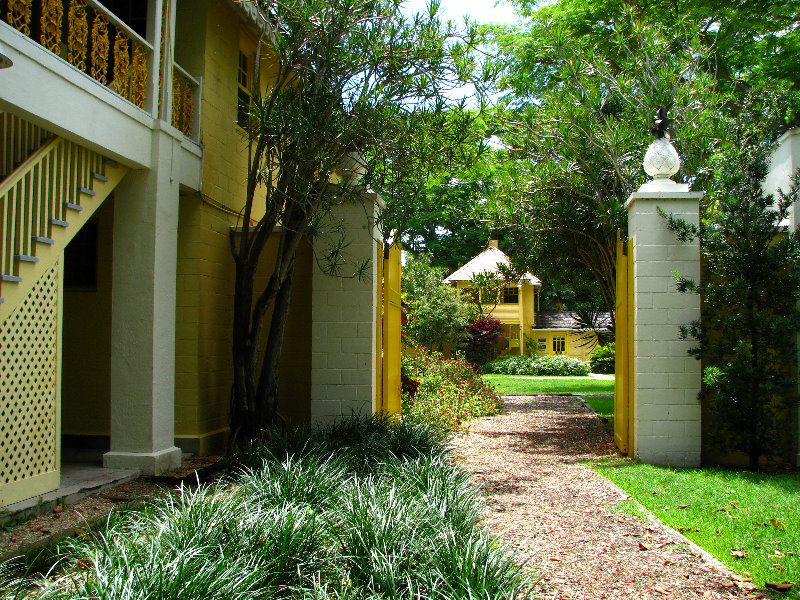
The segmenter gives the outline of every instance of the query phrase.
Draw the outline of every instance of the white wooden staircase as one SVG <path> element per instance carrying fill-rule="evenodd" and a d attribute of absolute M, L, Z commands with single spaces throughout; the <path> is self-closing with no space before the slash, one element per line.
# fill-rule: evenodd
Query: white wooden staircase
<path fill-rule="evenodd" d="M 65 247 L 113 190 L 129 169 L 97 153 L 62 138 L 51 136 L 0 182 L 0 326 L 26 297 L 38 279 L 48 272 L 61 255 Z M 11 146 L 19 148 L 19 134 L 14 141 L 6 129 L 4 144 L 12 139 Z"/>

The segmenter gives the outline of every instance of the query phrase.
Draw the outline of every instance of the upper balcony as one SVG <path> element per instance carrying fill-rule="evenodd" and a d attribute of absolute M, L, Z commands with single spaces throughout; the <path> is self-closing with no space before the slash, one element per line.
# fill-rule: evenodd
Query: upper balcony
<path fill-rule="evenodd" d="M 169 123 L 190 139 L 199 142 L 199 110 L 201 95 L 201 80 L 192 76 L 174 61 L 175 0 L 24 0 L 0 0 L 0 33 L 8 26 L 90 78 L 133 107 L 137 107 L 151 118 Z M 0 103 L 5 99 L 0 89 Z"/>

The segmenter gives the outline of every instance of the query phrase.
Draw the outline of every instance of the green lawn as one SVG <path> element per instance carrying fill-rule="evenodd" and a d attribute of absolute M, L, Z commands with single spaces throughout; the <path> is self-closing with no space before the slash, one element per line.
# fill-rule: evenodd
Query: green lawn
<path fill-rule="evenodd" d="M 607 423 L 613 424 L 614 414 L 614 399 L 613 395 L 607 395 L 605 396 L 583 396 L 583 399 L 603 417 L 607 419 Z M 613 387 L 611 393 L 613 394 Z"/>
<path fill-rule="evenodd" d="M 595 470 L 613 481 L 665 523 L 681 532 L 744 577 L 752 577 L 754 584 L 763 588 L 766 582 L 779 583 L 791 582 L 795 584 L 787 596 L 779 596 L 772 590 L 768 590 L 773 597 L 800 599 L 800 476 L 703 469 L 673 469 L 621 460 L 610 462 L 599 462 L 591 465 Z"/>
<path fill-rule="evenodd" d="M 502 395 L 548 394 L 571 393 L 580 395 L 585 394 L 614 394 L 614 381 L 596 379 L 589 377 L 569 377 L 559 378 L 499 375 L 483 375 L 484 380 L 490 384 Z"/>

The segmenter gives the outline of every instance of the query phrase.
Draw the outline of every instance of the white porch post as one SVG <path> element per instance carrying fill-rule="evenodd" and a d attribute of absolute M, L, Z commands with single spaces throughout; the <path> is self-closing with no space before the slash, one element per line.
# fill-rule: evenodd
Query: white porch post
<path fill-rule="evenodd" d="M 377 272 L 375 262 L 379 257 L 374 224 L 379 200 L 374 194 L 365 194 L 363 204 L 346 202 L 334 208 L 333 220 L 346 222 L 347 247 L 345 253 L 354 260 L 342 269 L 343 277 L 326 275 L 315 265 L 313 273 L 312 328 L 311 418 L 313 424 L 321 424 L 354 414 L 373 414 L 375 410 L 375 377 Z M 361 279 L 351 276 L 356 264 L 367 259 L 371 262 L 369 268 Z M 325 240 L 315 241 L 315 253 L 324 254 Z"/>
<path fill-rule="evenodd" d="M 163 0 L 148 0 L 147 35 L 147 40 L 152 44 L 153 49 L 148 66 L 148 77 L 145 108 L 149 114 L 158 119 L 159 98 L 160 96 L 159 81 L 161 58 L 162 14 L 163 10 Z"/>
<path fill-rule="evenodd" d="M 148 474 L 159 474 L 173 469 L 181 463 L 181 450 L 174 445 L 174 387 L 177 236 L 179 202 L 177 177 L 173 177 L 172 156 L 180 153 L 180 134 L 170 129 L 153 132 L 152 169 L 129 173 L 115 191 L 113 263 L 111 378 L 111 449 L 104 457 L 104 466 L 114 468 L 138 468 Z"/>
<path fill-rule="evenodd" d="M 700 318 L 700 297 L 695 294 L 677 292 L 673 270 L 697 281 L 700 275 L 700 258 L 698 241 L 681 242 L 667 228 L 667 221 L 658 214 L 658 208 L 690 223 L 699 225 L 699 202 L 703 192 L 690 192 L 688 184 L 678 184 L 668 178 L 677 172 L 680 162 L 667 137 L 655 141 L 645 160 L 645 169 L 656 178 L 631 195 L 626 206 L 629 214 L 629 234 L 633 240 L 634 320 L 634 451 L 636 458 L 644 462 L 674 466 L 698 466 L 701 460 L 701 410 L 698 396 L 701 381 L 700 362 L 686 353 L 694 342 L 679 339 L 679 326 Z M 674 154 L 674 164 L 665 159 L 665 142 Z M 648 156 L 661 166 L 667 163 L 667 169 L 653 169 L 648 163 Z M 662 156 L 653 157 L 653 147 L 662 151 Z"/>

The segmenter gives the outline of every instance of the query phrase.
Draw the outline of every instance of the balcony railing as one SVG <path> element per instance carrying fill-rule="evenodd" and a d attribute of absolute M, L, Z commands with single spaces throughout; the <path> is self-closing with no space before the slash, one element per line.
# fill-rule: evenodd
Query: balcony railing
<path fill-rule="evenodd" d="M 154 48 L 151 44 L 96 0 L 0 0 L 0 18 L 16 29 L 138 107 L 146 109 L 150 72 Z M 200 82 L 177 65 L 173 65 L 173 85 L 172 124 L 189 137 L 196 138 L 198 132 L 194 112 L 199 103 Z"/>
<path fill-rule="evenodd" d="M 172 99 L 172 125 L 183 132 L 185 136 L 196 139 L 199 129 L 199 111 L 197 110 L 200 100 L 201 85 L 199 80 L 193 77 L 176 63 L 173 63 Z"/>

